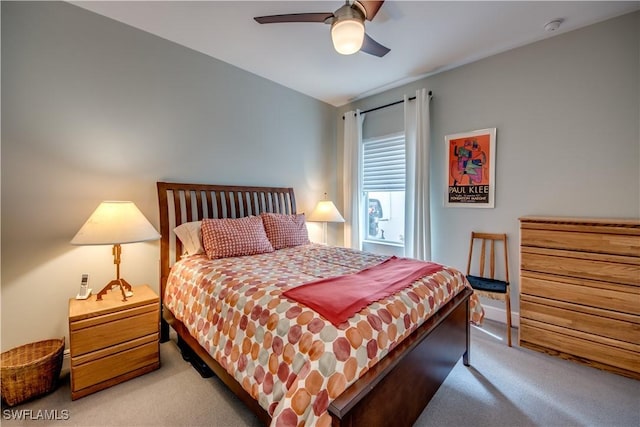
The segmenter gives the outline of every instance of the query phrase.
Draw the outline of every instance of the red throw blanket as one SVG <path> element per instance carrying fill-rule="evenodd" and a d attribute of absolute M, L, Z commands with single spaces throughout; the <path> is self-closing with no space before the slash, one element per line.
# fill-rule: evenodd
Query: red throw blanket
<path fill-rule="evenodd" d="M 336 326 L 344 322 L 370 304 L 387 297 L 407 287 L 420 278 L 437 272 L 445 268 L 439 264 L 397 257 L 393 256 L 380 264 L 353 274 L 322 279 L 285 291 L 283 295 L 312 308 Z"/>

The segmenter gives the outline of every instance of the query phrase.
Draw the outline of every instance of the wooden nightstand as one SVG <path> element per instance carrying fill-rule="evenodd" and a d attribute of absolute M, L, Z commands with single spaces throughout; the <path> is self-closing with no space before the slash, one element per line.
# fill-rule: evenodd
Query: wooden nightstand
<path fill-rule="evenodd" d="M 134 295 L 123 302 L 121 293 L 115 290 L 108 292 L 101 301 L 96 301 L 95 294 L 86 300 L 69 299 L 69 325 L 71 364 L 71 388 L 72 400 L 79 398 L 159 368 L 159 297 L 146 285 L 132 287 Z"/>

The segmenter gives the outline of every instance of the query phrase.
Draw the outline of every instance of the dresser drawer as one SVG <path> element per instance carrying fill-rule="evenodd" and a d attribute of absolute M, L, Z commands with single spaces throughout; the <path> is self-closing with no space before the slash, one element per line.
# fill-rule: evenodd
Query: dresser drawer
<path fill-rule="evenodd" d="M 604 310 L 594 309 L 589 314 L 587 309 L 578 305 L 549 300 L 523 295 L 520 301 L 520 317 L 523 318 L 582 332 L 638 345 L 640 344 L 640 317 L 628 315 L 617 318 L 606 317 L 611 314 Z"/>
<path fill-rule="evenodd" d="M 544 274 L 531 277 L 530 273 L 522 272 L 520 290 L 522 297 L 528 295 L 592 307 L 640 316 L 640 288 L 614 284 L 606 284 L 606 288 L 599 282 L 582 281 L 569 279 L 564 283 L 559 276 L 551 276 L 553 280 L 547 279 Z"/>
<path fill-rule="evenodd" d="M 602 365 L 609 366 L 625 371 L 620 373 L 640 380 L 640 352 L 636 346 L 630 345 L 617 346 L 618 343 L 614 340 L 593 341 L 591 336 L 570 331 L 563 328 L 550 326 L 528 319 L 521 319 L 520 326 L 520 332 L 521 336 L 520 345 L 526 347 L 530 344 L 534 344 L 533 348 L 537 350 L 543 349 L 553 354 L 570 355 L 585 363 L 595 362 Z"/>
<path fill-rule="evenodd" d="M 521 268 L 522 272 L 531 271 L 592 280 L 630 285 L 640 286 L 640 259 L 620 256 L 592 254 L 581 252 L 521 247 Z"/>
<path fill-rule="evenodd" d="M 159 314 L 156 305 L 120 312 L 118 320 L 111 320 L 111 316 L 103 316 L 73 323 L 70 326 L 71 353 L 72 357 L 111 346 L 151 334 L 158 331 L 158 324 Z M 141 313 L 135 315 L 132 313 Z"/>
<path fill-rule="evenodd" d="M 576 232 L 553 230 L 533 229 L 523 228 L 521 231 L 521 245 L 526 246 L 562 249 L 570 248 L 577 251 L 612 254 L 627 256 L 640 257 L 640 237 L 631 235 L 613 234 L 605 234 L 589 232 Z"/>
<path fill-rule="evenodd" d="M 157 340 L 145 344 L 78 365 L 72 368 L 72 391 L 80 391 L 84 388 L 96 385 L 102 382 L 107 381 L 148 366 L 159 366 L 159 349 Z"/>

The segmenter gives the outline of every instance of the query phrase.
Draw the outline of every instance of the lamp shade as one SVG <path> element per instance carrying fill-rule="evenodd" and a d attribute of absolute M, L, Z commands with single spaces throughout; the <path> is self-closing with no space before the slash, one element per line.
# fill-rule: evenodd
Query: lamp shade
<path fill-rule="evenodd" d="M 336 21 L 332 24 L 331 31 L 332 42 L 336 51 L 341 54 L 346 55 L 354 54 L 360 50 L 362 46 L 364 38 L 365 30 L 362 20 L 354 19 L 344 19 Z"/>
<path fill-rule="evenodd" d="M 70 244 L 79 245 L 95 245 L 119 244 L 158 240 L 161 236 L 132 201 L 104 201 L 97 208 L 73 238 Z"/>
<path fill-rule="evenodd" d="M 321 200 L 315 208 L 306 218 L 308 221 L 317 222 L 345 222 L 345 221 L 332 201 L 328 200 Z"/>

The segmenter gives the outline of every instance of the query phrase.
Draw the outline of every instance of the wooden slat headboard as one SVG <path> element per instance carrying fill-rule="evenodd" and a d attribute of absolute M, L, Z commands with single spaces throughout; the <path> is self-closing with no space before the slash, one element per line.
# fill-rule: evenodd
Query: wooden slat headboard
<path fill-rule="evenodd" d="M 293 188 L 287 187 L 228 186 L 222 185 L 183 183 L 157 182 L 158 197 L 160 218 L 161 254 L 160 298 L 163 299 L 166 283 L 171 266 L 175 262 L 182 250 L 182 246 L 172 230 L 177 226 L 187 222 L 196 221 L 206 218 L 236 218 L 253 215 L 258 215 L 263 212 L 290 214 L 296 214 L 295 198 Z"/>

